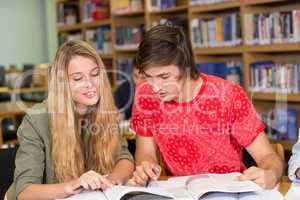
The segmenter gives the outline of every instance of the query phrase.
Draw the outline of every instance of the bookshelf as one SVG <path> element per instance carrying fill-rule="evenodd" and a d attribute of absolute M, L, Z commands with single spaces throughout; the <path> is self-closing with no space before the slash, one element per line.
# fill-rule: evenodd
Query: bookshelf
<path fill-rule="evenodd" d="M 224 18 L 237 12 L 237 18 L 233 17 L 232 20 L 237 20 L 237 24 L 239 25 L 233 33 L 240 37 L 231 37 L 241 41 L 230 45 L 226 45 L 196 46 L 193 49 L 196 63 L 213 62 L 224 62 L 233 60 L 242 62 L 243 82 L 243 86 L 259 112 L 263 112 L 275 108 L 278 103 L 287 103 L 287 105 L 300 111 L 300 93 L 283 94 L 275 92 L 266 92 L 257 91 L 253 92 L 249 91 L 251 84 L 250 72 L 252 63 L 270 60 L 274 62 L 299 62 L 300 48 L 300 41 L 263 44 L 249 44 L 244 42 L 250 38 L 248 34 L 251 26 L 246 19 L 251 15 L 256 15 L 262 13 L 270 15 L 275 12 L 287 12 L 293 10 L 300 10 L 300 1 L 278 0 L 231 0 L 215 3 L 211 3 L 200 5 L 192 5 L 190 0 L 177 0 L 175 4 L 162 9 L 156 7 L 152 9 L 151 4 L 152 0 L 140 0 L 141 4 L 135 4 L 134 8 L 124 7 L 117 12 L 113 10 L 122 1 L 116 0 L 109 1 L 110 5 L 110 13 L 109 18 L 92 22 L 83 22 L 82 17 L 84 16 L 83 5 L 87 0 L 72 0 L 77 2 L 80 6 L 79 10 L 80 16 L 80 20 L 78 24 L 58 27 L 58 34 L 66 32 L 80 32 L 83 39 L 85 30 L 96 28 L 100 26 L 111 26 L 113 52 L 106 54 L 99 54 L 104 59 L 109 59 L 113 61 L 112 69 L 118 69 L 117 62 L 120 59 L 132 59 L 136 52 L 136 46 L 116 48 L 117 40 L 116 32 L 119 27 L 126 26 L 138 26 L 143 24 L 145 31 L 149 29 L 156 24 L 163 23 L 167 19 L 179 18 L 180 23 L 186 23 L 184 27 L 190 38 L 193 42 L 193 20 L 209 20 L 216 19 L 216 23 L 225 22 Z M 291 145 L 295 141 L 279 141 L 284 145 L 287 150 L 291 150 Z M 300 112 L 298 112 L 297 123 L 297 127 L 300 128 Z M 55 4 L 67 3 L 69 0 L 60 0 Z M 225 40 L 225 35 L 216 37 L 218 41 L 221 39 Z M 117 75 L 113 74 L 115 85 L 117 81 Z M 133 0 L 125 0 L 124 2 L 130 2 Z"/>

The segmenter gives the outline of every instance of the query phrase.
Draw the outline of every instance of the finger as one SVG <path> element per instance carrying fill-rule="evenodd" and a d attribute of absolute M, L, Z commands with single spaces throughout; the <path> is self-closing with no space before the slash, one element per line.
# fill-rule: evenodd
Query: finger
<path fill-rule="evenodd" d="M 135 176 L 137 176 L 144 181 L 148 181 L 149 178 L 147 173 L 145 171 L 145 167 L 141 166 L 140 166 L 138 167 L 137 167 L 136 171 L 134 173 Z"/>
<path fill-rule="evenodd" d="M 89 185 L 82 177 L 80 180 L 80 184 L 85 190 L 89 190 Z"/>
<path fill-rule="evenodd" d="M 113 185 L 110 180 L 106 177 L 103 177 L 103 176 L 99 179 L 101 180 L 101 184 L 106 186 L 107 187 L 112 187 Z"/>
<path fill-rule="evenodd" d="M 141 186 L 145 186 L 146 185 L 148 180 L 145 180 L 139 177 L 141 176 L 137 175 L 137 172 L 134 172 L 134 178 L 136 183 Z"/>
<path fill-rule="evenodd" d="M 90 185 L 88 186 L 92 189 L 90 190 L 95 190 L 100 188 L 101 184 L 101 181 L 99 177 L 93 176 L 91 174 L 87 174 L 85 177 L 85 181 Z"/>
<path fill-rule="evenodd" d="M 131 186 L 138 186 L 138 185 L 134 179 L 135 178 L 132 178 L 129 180 L 128 181 L 126 184 L 126 185 Z"/>
<path fill-rule="evenodd" d="M 160 169 L 158 169 L 154 166 L 149 166 L 151 167 L 145 167 L 144 170 L 148 177 L 149 177 L 153 180 L 157 180 L 159 176 L 160 172 Z"/>
<path fill-rule="evenodd" d="M 244 175 L 239 176 L 238 179 L 239 181 L 254 180 L 262 176 L 263 176 L 261 170 L 250 170 L 244 173 L 242 174 Z"/>

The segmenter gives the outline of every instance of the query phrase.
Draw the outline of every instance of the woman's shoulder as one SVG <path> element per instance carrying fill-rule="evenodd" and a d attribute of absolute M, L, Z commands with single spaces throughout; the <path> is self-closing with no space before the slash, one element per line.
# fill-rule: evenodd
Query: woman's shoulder
<path fill-rule="evenodd" d="M 26 114 L 23 119 L 23 123 L 27 124 L 24 126 L 23 127 L 32 127 L 33 128 L 40 134 L 44 135 L 48 133 L 49 128 L 48 124 L 49 122 L 49 118 L 47 106 L 47 101 L 42 101 L 44 102 L 36 104 L 30 108 L 26 110 Z M 22 126 L 19 127 L 22 128 L 22 127 Z"/>

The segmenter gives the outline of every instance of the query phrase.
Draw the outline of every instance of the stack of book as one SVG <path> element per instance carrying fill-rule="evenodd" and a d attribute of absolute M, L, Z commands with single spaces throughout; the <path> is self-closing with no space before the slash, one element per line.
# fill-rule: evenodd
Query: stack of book
<path fill-rule="evenodd" d="M 79 23 L 79 7 L 78 3 L 70 1 L 71 2 L 65 3 L 59 3 L 57 9 L 57 22 L 58 26 L 73 25 Z"/>
<path fill-rule="evenodd" d="M 144 25 L 140 25 L 139 27 L 125 26 L 121 26 L 116 28 L 116 39 L 115 48 L 118 50 L 133 50 L 137 49 L 138 46 L 141 41 L 142 36 L 144 32 Z"/>
<path fill-rule="evenodd" d="M 85 34 L 86 41 L 90 43 L 98 52 L 104 54 L 108 54 L 112 52 L 112 35 L 111 28 L 108 26 L 102 26 L 95 29 L 91 29 L 86 31 Z"/>
<path fill-rule="evenodd" d="M 176 0 L 149 0 L 148 3 L 148 8 L 150 12 L 164 10 L 176 7 Z"/>
<path fill-rule="evenodd" d="M 264 44 L 283 43 L 287 43 L 300 42 L 300 10 L 292 10 L 294 11 L 278 12 L 269 13 L 249 14 L 245 14 L 245 24 L 247 24 L 247 30 L 245 33 L 245 43 L 249 45 L 253 45 L 258 44 L 262 45 Z"/>
<path fill-rule="evenodd" d="M 115 1 L 111 1 L 112 10 L 112 14 L 116 15 L 133 12 L 142 11 L 143 9 L 143 4 L 142 0 L 113 0 Z"/>
<path fill-rule="evenodd" d="M 86 0 L 84 3 L 83 9 L 84 11 L 83 22 L 89 22 L 106 19 L 107 18 L 109 18 L 109 1 L 107 0 Z"/>
<path fill-rule="evenodd" d="M 241 44 L 241 34 L 240 21 L 240 17 L 238 13 L 234 13 L 229 15 L 217 17 L 213 19 L 206 20 L 202 19 L 193 19 L 191 23 L 192 37 L 192 44 L 194 48 L 212 47 L 216 47 L 235 46 Z"/>
<path fill-rule="evenodd" d="M 261 62 L 255 62 L 250 65 L 250 86 L 249 90 L 252 92 L 262 92 L 291 93 L 300 93 L 300 63 L 275 63 L 271 61 L 263 61 Z"/>
<path fill-rule="evenodd" d="M 190 0 L 189 3 L 191 5 L 199 5 L 208 4 L 219 3 L 229 1 L 231 0 Z"/>

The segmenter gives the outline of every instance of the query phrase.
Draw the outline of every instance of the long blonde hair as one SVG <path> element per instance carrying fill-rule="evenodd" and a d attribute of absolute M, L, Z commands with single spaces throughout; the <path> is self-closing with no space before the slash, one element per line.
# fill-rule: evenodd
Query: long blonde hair
<path fill-rule="evenodd" d="M 52 164 L 55 178 L 60 182 L 69 181 L 79 176 L 88 170 L 94 170 L 103 174 L 108 173 L 112 170 L 114 163 L 114 158 L 116 153 L 120 147 L 119 143 L 120 135 L 117 126 L 119 119 L 111 91 L 111 89 L 102 60 L 97 53 L 88 43 L 79 40 L 67 42 L 62 45 L 57 52 L 54 62 L 51 69 L 48 100 L 49 118 L 51 137 L 51 148 Z M 100 126 L 102 130 L 94 134 L 90 134 L 88 145 L 83 150 L 82 140 L 80 136 L 81 133 L 80 126 L 74 106 L 69 85 L 67 69 L 71 59 L 77 56 L 81 56 L 92 59 L 100 68 L 100 83 L 99 87 L 100 93 L 100 97 L 99 102 L 94 107 L 94 111 L 88 114 L 87 118 L 90 119 L 92 124 Z"/>

